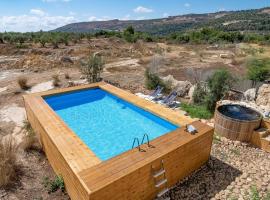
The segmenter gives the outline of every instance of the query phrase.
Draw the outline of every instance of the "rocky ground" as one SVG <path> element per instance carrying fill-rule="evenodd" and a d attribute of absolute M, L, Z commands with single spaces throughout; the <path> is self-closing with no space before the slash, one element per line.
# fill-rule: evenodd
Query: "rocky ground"
<path fill-rule="evenodd" d="M 224 66 L 234 72 L 239 74 L 243 73 L 243 61 L 249 56 L 245 55 L 240 57 L 243 53 L 243 48 L 234 47 L 220 47 L 214 50 L 205 46 L 180 46 L 154 43 L 146 44 L 127 44 L 117 39 L 101 39 L 74 45 L 55 50 L 48 48 L 41 48 L 33 46 L 32 49 L 22 50 L 1 46 L 0 53 L 0 138 L 12 135 L 19 143 L 24 136 L 22 130 L 25 113 L 22 95 L 31 92 L 36 92 L 55 88 L 52 84 L 52 76 L 58 73 L 61 81 L 59 87 L 67 87 L 70 81 L 77 83 L 83 82 L 79 68 L 80 60 L 85 58 L 91 52 L 100 52 L 107 59 L 103 77 L 107 80 L 126 90 L 145 93 L 149 92 L 144 87 L 144 70 L 149 63 L 153 55 L 157 53 L 162 56 L 161 74 L 165 76 L 172 74 L 175 79 L 182 81 L 190 88 L 184 81 L 188 79 L 192 82 L 192 77 L 194 70 L 190 73 L 189 69 L 195 69 L 195 71 L 203 71 L 207 74 L 211 70 Z M 261 196 L 265 196 L 270 189 L 270 154 L 244 144 L 223 139 L 219 141 L 215 138 L 209 163 L 175 186 L 169 193 L 172 199 L 250 199 L 250 186 L 256 186 Z M 53 178 L 55 175 L 42 151 L 36 150 L 30 152 L 18 151 L 18 162 L 19 168 L 18 177 L 8 190 L 0 189 L 0 199 L 14 200 L 27 199 L 60 200 L 70 199 L 66 193 L 58 192 L 49 194 L 43 183 L 46 177 Z M 20 90 L 17 84 L 17 79 L 22 76 L 27 77 L 28 83 L 32 87 L 27 91 Z M 64 73 L 70 74 L 70 79 L 65 78 Z"/>
<path fill-rule="evenodd" d="M 270 199 L 270 154 L 262 151 L 262 150 L 252 147 L 244 143 L 234 142 L 221 137 L 221 140 L 217 139 L 214 140 L 212 148 L 211 157 L 207 165 L 206 165 L 178 184 L 168 192 L 167 196 L 169 196 L 173 199 L 199 199 L 217 199 L 215 200 L 222 199 L 222 200 L 229 199 L 231 200 L 236 199 L 242 200 L 251 199 L 257 193 L 253 191 L 256 188 L 261 199 Z"/>

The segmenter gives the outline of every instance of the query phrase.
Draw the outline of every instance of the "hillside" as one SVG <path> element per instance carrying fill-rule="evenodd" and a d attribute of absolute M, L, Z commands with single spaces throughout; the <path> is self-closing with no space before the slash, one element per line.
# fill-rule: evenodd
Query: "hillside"
<path fill-rule="evenodd" d="M 124 21 L 116 19 L 114 20 L 106 21 L 84 22 L 69 24 L 52 31 L 67 32 L 96 32 L 100 30 L 120 31 L 127 27 L 128 25 L 132 25 L 137 31 L 147 32 L 153 34 L 157 34 L 161 35 L 166 34 L 177 31 L 183 31 L 191 29 L 196 29 L 207 26 L 215 28 L 220 30 L 231 31 L 245 31 L 265 33 L 266 32 L 270 32 L 270 7 L 266 8 L 238 11 L 225 11 L 213 13 L 199 14 L 192 14 L 175 16 L 171 16 L 167 18 L 156 19 L 146 20 L 130 20 Z"/>

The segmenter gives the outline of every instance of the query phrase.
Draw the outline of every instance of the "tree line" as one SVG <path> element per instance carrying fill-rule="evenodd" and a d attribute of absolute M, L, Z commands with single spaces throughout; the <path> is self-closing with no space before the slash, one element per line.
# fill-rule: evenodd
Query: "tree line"
<path fill-rule="evenodd" d="M 15 32 L 8 32 L 0 33 L 0 43 L 4 43 L 15 44 L 22 47 L 26 43 L 39 43 L 42 47 L 46 47 L 46 45 L 50 45 L 54 48 L 58 48 L 60 44 L 67 45 L 71 43 L 77 43 L 83 39 L 91 40 L 93 38 L 105 37 L 106 38 L 113 37 L 122 38 L 130 43 L 134 43 L 138 40 L 142 40 L 146 42 L 163 41 L 171 42 L 181 44 L 187 43 L 198 44 L 230 43 L 246 42 L 249 43 L 261 43 L 270 44 L 270 34 L 242 33 L 237 31 L 233 31 L 229 32 L 210 28 L 205 28 L 198 30 L 194 30 L 183 32 L 176 32 L 168 35 L 162 36 L 158 36 L 152 35 L 148 33 L 135 31 L 132 26 L 128 26 L 124 31 L 109 31 L 101 30 L 95 33 L 79 33 L 57 32 L 42 32 L 44 31 L 36 32 L 21 33 Z"/>

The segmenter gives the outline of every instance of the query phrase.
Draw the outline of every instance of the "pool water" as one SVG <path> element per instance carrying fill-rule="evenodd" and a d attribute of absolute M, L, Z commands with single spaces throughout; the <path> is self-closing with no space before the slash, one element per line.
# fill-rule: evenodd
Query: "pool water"
<path fill-rule="evenodd" d="M 90 89 L 67 93 L 46 97 L 45 100 L 50 106 L 62 119 L 78 136 L 96 155 L 100 159 L 104 161 L 131 149 L 135 136 L 141 141 L 145 133 L 149 134 L 149 139 L 152 140 L 178 128 L 179 127 L 155 115 L 140 108 L 117 97 L 101 89 Z"/>

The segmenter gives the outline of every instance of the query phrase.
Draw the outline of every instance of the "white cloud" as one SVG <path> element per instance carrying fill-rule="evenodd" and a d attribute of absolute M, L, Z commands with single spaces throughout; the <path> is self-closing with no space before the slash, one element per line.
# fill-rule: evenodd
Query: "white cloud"
<path fill-rule="evenodd" d="M 219 8 L 218 11 L 223 12 L 221 11 L 226 11 L 226 9 L 224 8 Z"/>
<path fill-rule="evenodd" d="M 167 13 L 163 13 L 163 17 L 165 17 L 165 18 L 169 16 L 169 14 Z"/>
<path fill-rule="evenodd" d="M 33 14 L 35 15 L 29 15 L 9 16 L 0 16 L 0 32 L 5 31 L 17 31 L 19 32 L 36 31 L 42 30 L 46 31 L 54 29 L 67 24 L 72 23 L 78 21 L 72 16 L 51 16 L 47 14 L 41 15 Z"/>
<path fill-rule="evenodd" d="M 127 15 L 120 19 L 121 20 L 130 20 L 130 14 L 127 14 Z"/>
<path fill-rule="evenodd" d="M 184 6 L 188 8 L 189 7 L 192 5 L 188 3 L 185 3 Z"/>
<path fill-rule="evenodd" d="M 76 15 L 76 13 L 71 11 L 70 10 L 69 15 L 75 16 L 73 15 Z"/>
<path fill-rule="evenodd" d="M 141 6 L 139 6 L 133 10 L 135 13 L 150 13 L 154 11 L 152 9 Z"/>
<path fill-rule="evenodd" d="M 141 16 L 136 19 L 137 20 L 144 20 L 146 18 L 143 16 Z"/>
<path fill-rule="evenodd" d="M 44 16 L 46 14 L 43 10 L 37 9 L 31 9 L 30 12 L 30 14 L 41 16 Z"/>
<path fill-rule="evenodd" d="M 111 18 L 107 16 L 102 16 L 104 17 L 99 18 L 95 16 L 90 16 L 89 18 L 88 16 L 88 21 L 106 21 L 111 20 Z"/>

